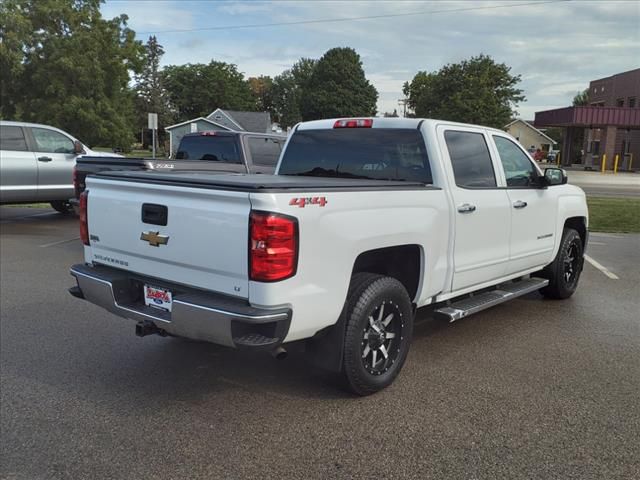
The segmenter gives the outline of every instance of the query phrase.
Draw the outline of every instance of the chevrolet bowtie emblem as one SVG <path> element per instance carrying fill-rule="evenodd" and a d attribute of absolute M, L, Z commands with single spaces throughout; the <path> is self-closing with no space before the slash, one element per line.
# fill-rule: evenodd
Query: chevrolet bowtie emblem
<path fill-rule="evenodd" d="M 159 247 L 159 245 L 166 245 L 168 242 L 169 236 L 159 234 L 159 231 L 150 231 L 148 232 L 142 232 L 140 240 L 147 241 L 150 245 L 155 247 Z"/>

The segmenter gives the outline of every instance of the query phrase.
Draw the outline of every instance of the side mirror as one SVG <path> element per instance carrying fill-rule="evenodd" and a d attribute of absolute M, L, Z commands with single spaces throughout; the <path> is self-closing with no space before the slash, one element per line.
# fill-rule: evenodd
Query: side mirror
<path fill-rule="evenodd" d="M 84 147 L 80 141 L 76 140 L 74 143 L 74 153 L 77 155 L 85 153 Z"/>
<path fill-rule="evenodd" d="M 568 178 L 565 170 L 560 168 L 546 168 L 544 172 L 544 177 L 546 185 L 549 186 L 560 185 L 567 184 Z"/>

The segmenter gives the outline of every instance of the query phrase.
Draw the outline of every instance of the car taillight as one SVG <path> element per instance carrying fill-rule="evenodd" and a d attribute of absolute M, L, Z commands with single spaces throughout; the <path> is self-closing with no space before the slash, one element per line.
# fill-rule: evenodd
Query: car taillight
<path fill-rule="evenodd" d="M 296 219 L 289 216 L 266 212 L 252 211 L 250 217 L 249 250 L 249 271 L 250 280 L 266 282 L 280 281 L 295 275 L 297 267 L 298 247 L 298 224 Z"/>
<path fill-rule="evenodd" d="M 340 119 L 335 122 L 333 128 L 371 128 L 373 124 L 373 119 Z"/>
<path fill-rule="evenodd" d="M 87 209 L 88 211 L 88 191 L 84 191 L 80 196 L 79 201 L 79 206 L 80 236 L 81 240 L 84 245 L 90 245 L 89 241 L 88 222 Z"/>

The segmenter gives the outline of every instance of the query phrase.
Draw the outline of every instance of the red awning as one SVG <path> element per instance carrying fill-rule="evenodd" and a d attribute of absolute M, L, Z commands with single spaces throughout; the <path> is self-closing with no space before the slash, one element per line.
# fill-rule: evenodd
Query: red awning
<path fill-rule="evenodd" d="M 537 127 L 574 127 L 603 128 L 609 126 L 614 126 L 620 128 L 640 129 L 640 108 L 583 106 L 581 107 L 569 107 L 539 112 L 535 113 L 534 125 Z"/>

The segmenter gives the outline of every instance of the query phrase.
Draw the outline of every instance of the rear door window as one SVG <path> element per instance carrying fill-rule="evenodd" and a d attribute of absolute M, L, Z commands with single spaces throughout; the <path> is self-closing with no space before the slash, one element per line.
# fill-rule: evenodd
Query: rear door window
<path fill-rule="evenodd" d="M 186 136 L 182 138 L 176 155 L 176 159 L 187 160 L 199 160 L 214 161 L 226 163 L 242 163 L 242 159 L 238 142 L 237 136 L 199 135 L 193 136 Z"/>
<path fill-rule="evenodd" d="M 70 138 L 56 131 L 42 128 L 32 128 L 32 132 L 36 143 L 36 150 L 39 152 L 71 154 L 75 153 L 74 143 Z"/>
<path fill-rule="evenodd" d="M 0 125 L 0 149 L 10 151 L 28 151 L 23 129 L 21 127 L 15 126 L 6 126 Z"/>
<path fill-rule="evenodd" d="M 342 128 L 336 129 L 300 130 L 295 132 L 286 147 L 278 173 L 282 175 L 292 175 L 372 179 L 381 180 L 403 180 L 431 184 L 432 178 L 425 143 L 421 133 L 418 129 L 378 128 Z"/>
<path fill-rule="evenodd" d="M 281 144 L 279 140 L 266 137 L 248 137 L 248 145 L 251 156 L 252 163 L 256 165 L 276 167 L 281 151 Z"/>
<path fill-rule="evenodd" d="M 444 133 L 445 140 L 453 168 L 456 185 L 465 188 L 486 188 L 497 187 L 496 178 L 489 150 L 483 133 L 448 130 Z"/>

